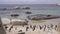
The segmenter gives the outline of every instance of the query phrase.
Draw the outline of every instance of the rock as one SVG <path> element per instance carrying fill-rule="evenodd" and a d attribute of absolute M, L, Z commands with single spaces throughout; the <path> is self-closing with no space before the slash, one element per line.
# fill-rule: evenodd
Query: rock
<path fill-rule="evenodd" d="M 33 15 L 27 16 L 28 19 L 33 20 L 42 20 L 49 19 L 60 18 L 60 16 L 49 15 L 37 14 L 38 15 Z"/>

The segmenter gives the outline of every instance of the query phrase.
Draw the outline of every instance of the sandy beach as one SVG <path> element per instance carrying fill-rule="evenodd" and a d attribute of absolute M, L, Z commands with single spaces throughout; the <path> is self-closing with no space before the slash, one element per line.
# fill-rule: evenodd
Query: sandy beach
<path fill-rule="evenodd" d="M 54 29 L 54 28 L 50 30 L 49 31 L 47 27 L 44 32 L 43 28 L 44 29 L 43 27 L 40 31 L 39 26 L 39 25 L 43 26 L 46 25 L 47 26 L 53 24 L 54 25 L 58 25 L 60 22 L 60 18 L 58 18 L 54 19 L 45 20 L 35 21 L 31 20 L 27 23 L 29 24 L 27 26 L 22 27 L 24 26 L 13 26 L 13 27 L 9 33 L 9 27 L 10 29 L 11 25 L 8 25 L 8 29 L 4 31 L 6 31 L 6 34 L 18 34 L 18 31 L 21 30 L 24 32 L 26 33 L 24 34 L 60 34 L 59 32 L 56 32 L 58 31 Z M 3 24 L 9 24 L 10 22 L 11 21 L 7 18 L 2 18 L 2 20 Z M 26 31 L 26 27 L 28 26 L 28 28 L 31 24 L 32 26 L 36 25 L 36 28 L 33 32 L 31 28 L 28 29 L 28 31 Z M 14 29 L 17 28 L 16 30 Z M 3 26 L 3 27 L 4 27 L 5 26 Z"/>

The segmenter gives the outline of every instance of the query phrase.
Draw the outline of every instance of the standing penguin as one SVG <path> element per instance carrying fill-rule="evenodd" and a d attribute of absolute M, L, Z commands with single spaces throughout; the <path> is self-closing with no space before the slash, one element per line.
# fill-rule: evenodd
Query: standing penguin
<path fill-rule="evenodd" d="M 46 26 L 45 24 L 44 31 L 46 30 Z"/>
<path fill-rule="evenodd" d="M 29 27 L 26 27 L 26 31 L 28 31 Z"/>

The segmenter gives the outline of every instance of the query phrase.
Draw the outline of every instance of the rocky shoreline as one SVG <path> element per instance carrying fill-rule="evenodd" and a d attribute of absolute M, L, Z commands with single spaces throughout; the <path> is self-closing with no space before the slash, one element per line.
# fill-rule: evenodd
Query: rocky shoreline
<path fill-rule="evenodd" d="M 33 20 L 42 20 L 51 19 L 60 18 L 60 16 L 50 15 L 45 15 L 41 14 L 37 14 L 35 15 L 31 15 L 27 16 L 28 19 Z"/>

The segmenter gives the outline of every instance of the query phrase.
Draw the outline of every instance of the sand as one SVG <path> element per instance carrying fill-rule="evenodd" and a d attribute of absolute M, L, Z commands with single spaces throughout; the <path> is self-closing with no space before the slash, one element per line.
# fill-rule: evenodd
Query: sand
<path fill-rule="evenodd" d="M 41 25 L 41 26 L 47 25 L 47 26 L 53 24 L 53 25 L 58 25 L 60 23 L 60 18 L 57 18 L 58 19 L 40 20 L 40 21 L 34 21 L 33 20 L 32 21 L 31 20 L 28 22 L 29 25 L 28 25 L 28 28 L 30 25 L 36 25 L 38 27 L 33 32 L 32 29 L 30 27 L 28 31 L 25 30 L 26 29 L 26 26 L 23 27 L 22 26 L 13 26 L 13 28 L 12 29 L 11 32 L 9 32 L 9 29 L 11 25 L 8 25 L 9 28 L 6 30 L 6 34 L 18 34 L 18 31 L 22 29 L 24 33 L 25 32 L 26 34 L 60 34 L 60 33 L 55 30 L 54 28 L 50 30 L 48 30 L 48 28 L 46 28 L 46 31 L 43 31 L 43 29 L 41 31 L 38 26 Z M 2 19 L 2 21 L 5 20 L 5 22 L 3 22 L 3 24 L 8 24 L 9 22 L 8 23 L 6 21 L 10 21 L 8 19 L 5 18 L 4 19 Z M 17 27 L 17 30 L 14 29 Z M 5 20 L 6 19 L 6 20 Z"/>

